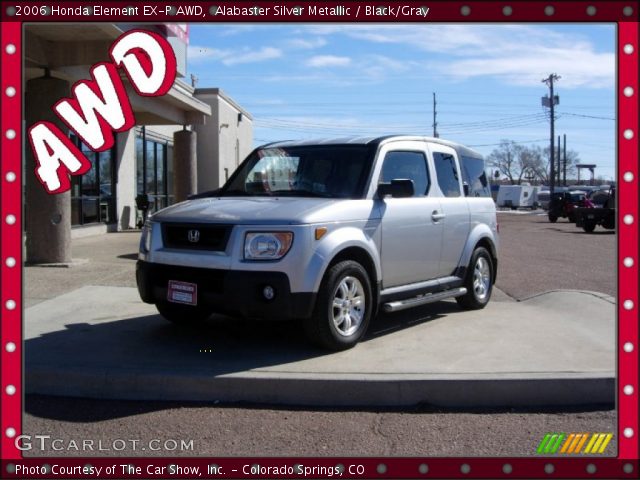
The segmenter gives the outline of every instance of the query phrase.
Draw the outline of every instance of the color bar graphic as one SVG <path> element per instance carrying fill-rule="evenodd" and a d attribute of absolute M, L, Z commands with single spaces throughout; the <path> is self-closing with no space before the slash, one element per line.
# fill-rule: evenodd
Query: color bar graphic
<path fill-rule="evenodd" d="M 536 452 L 540 454 L 544 453 L 548 453 L 555 454 L 565 436 L 564 432 L 560 434 L 554 433 L 550 433 L 545 435 L 538 448 Z"/>
<path fill-rule="evenodd" d="M 605 452 L 606 448 L 613 437 L 613 433 L 547 433 L 543 438 L 537 449 L 537 454 L 554 454 L 558 453 L 563 454 L 601 454 Z"/>

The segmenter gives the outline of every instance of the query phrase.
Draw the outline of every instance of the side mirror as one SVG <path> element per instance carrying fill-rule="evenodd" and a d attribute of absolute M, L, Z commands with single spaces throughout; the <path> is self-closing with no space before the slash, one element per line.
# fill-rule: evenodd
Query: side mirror
<path fill-rule="evenodd" d="M 380 183 L 377 190 L 379 198 L 383 198 L 389 195 L 394 198 L 403 198 L 412 197 L 414 194 L 414 188 L 413 181 L 408 179 L 394 179 L 389 183 Z"/>
<path fill-rule="evenodd" d="M 463 187 L 464 197 L 469 196 L 469 190 L 470 192 L 469 186 L 467 182 L 463 182 Z"/>

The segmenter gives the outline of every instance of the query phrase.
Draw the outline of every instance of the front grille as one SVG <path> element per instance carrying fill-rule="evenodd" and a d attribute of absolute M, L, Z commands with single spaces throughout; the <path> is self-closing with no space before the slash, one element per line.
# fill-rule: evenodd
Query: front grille
<path fill-rule="evenodd" d="M 224 283 L 227 271 L 218 269 L 207 269 L 159 264 L 150 264 L 150 277 L 152 284 L 156 287 L 167 288 L 169 280 L 182 281 L 197 284 L 200 292 L 218 294 L 222 294 L 224 290 Z"/>
<path fill-rule="evenodd" d="M 212 251 L 224 251 L 226 247 L 229 235 L 232 227 L 225 225 L 195 224 L 178 224 L 162 223 L 162 229 L 164 246 L 168 248 L 205 250 Z"/>

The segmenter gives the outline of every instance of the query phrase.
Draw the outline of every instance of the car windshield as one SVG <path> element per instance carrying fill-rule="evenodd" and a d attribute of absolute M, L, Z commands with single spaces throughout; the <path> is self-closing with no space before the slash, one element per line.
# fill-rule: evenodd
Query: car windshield
<path fill-rule="evenodd" d="M 371 165 L 371 156 L 366 145 L 333 145 L 326 146 L 282 147 L 264 148 L 258 149 L 250 155 L 220 191 L 220 196 L 248 195 L 255 196 L 287 196 L 345 198 L 361 198 Z"/>

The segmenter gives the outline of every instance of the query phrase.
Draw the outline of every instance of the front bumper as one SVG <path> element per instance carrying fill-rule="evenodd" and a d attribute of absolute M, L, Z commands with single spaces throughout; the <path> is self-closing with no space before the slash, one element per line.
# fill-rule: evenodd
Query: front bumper
<path fill-rule="evenodd" d="M 315 294 L 310 292 L 291 293 L 288 275 L 282 272 L 261 272 L 184 267 L 154 263 L 138 260 L 136 267 L 136 278 L 139 294 L 144 302 L 153 304 L 166 301 L 169 280 L 188 282 L 198 284 L 198 305 L 212 312 L 257 319 L 280 320 L 307 318 L 311 316 L 315 300 Z M 266 300 L 261 292 L 268 285 L 272 286 L 277 294 L 272 300 Z"/>

